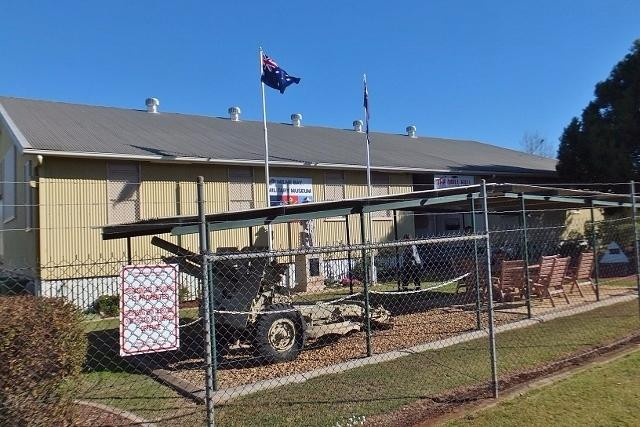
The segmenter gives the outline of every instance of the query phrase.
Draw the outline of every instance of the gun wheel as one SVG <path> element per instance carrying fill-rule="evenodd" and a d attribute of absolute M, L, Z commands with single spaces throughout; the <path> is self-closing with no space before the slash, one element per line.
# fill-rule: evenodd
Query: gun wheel
<path fill-rule="evenodd" d="M 268 332 L 268 340 L 272 348 L 279 352 L 287 352 L 295 343 L 296 328 L 292 320 L 286 318 L 282 318 L 273 322 Z"/>
<path fill-rule="evenodd" d="M 268 307 L 266 311 L 272 311 L 277 312 L 272 314 L 268 313 L 261 315 L 257 320 L 255 325 L 253 341 L 254 347 L 258 354 L 269 362 L 279 362 L 292 360 L 296 358 L 303 346 L 304 340 L 303 334 L 304 332 L 303 321 L 299 312 L 294 310 L 290 305 L 282 304 L 275 304 Z"/>

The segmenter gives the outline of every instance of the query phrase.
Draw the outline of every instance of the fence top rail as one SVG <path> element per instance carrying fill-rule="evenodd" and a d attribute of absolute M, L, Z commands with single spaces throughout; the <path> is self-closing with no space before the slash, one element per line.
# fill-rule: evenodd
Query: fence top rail
<path fill-rule="evenodd" d="M 235 252 L 220 254 L 209 254 L 208 258 L 213 261 L 218 260 L 261 258 L 272 258 L 286 256 L 329 253 L 344 252 L 355 252 L 363 250 L 405 247 L 415 245 L 424 245 L 448 243 L 472 241 L 486 239 L 486 234 L 471 234 L 459 236 L 404 240 L 388 242 L 373 242 L 361 244 L 341 245 L 302 248 L 298 248 L 289 250 L 244 252 Z"/>
<path fill-rule="evenodd" d="M 210 230 L 219 230 L 257 226 L 389 210 L 459 210 L 468 208 L 470 200 L 480 198 L 482 189 L 480 184 L 460 187 L 419 191 L 397 194 L 331 201 L 279 206 L 230 212 L 207 214 L 205 220 Z M 520 197 L 530 201 L 533 208 L 562 205 L 569 206 L 591 205 L 598 206 L 618 206 L 631 207 L 630 195 L 520 184 L 493 184 L 486 184 L 489 209 L 501 209 L 518 206 Z M 198 232 L 198 217 L 194 215 L 177 216 L 143 220 L 139 222 L 102 226 L 102 236 L 104 240 L 169 233 L 178 234 L 194 234 Z"/>

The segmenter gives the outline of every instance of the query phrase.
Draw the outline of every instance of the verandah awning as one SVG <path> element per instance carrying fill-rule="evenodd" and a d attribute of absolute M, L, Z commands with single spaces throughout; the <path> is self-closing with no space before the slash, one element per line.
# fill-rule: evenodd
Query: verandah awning
<path fill-rule="evenodd" d="M 482 185 L 477 184 L 470 186 L 442 189 L 418 191 L 407 193 L 334 201 L 289 205 L 230 212 L 207 214 L 205 218 L 210 231 L 259 226 L 388 210 L 419 210 L 423 212 L 455 212 L 470 211 L 470 201 L 481 198 Z M 631 195 L 520 184 L 500 184 L 486 183 L 489 212 L 497 212 L 520 211 L 522 198 L 530 210 L 567 208 L 606 207 L 631 207 Z M 103 240 L 169 233 L 176 235 L 195 234 L 198 230 L 198 217 L 194 215 L 180 215 L 101 227 Z M 640 198 L 636 198 L 636 203 L 640 202 Z"/>

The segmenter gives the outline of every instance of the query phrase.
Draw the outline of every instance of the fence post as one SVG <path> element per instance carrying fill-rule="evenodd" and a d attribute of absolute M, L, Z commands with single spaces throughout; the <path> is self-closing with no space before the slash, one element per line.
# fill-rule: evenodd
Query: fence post
<path fill-rule="evenodd" d="M 348 249 L 347 253 L 348 261 L 348 274 L 350 294 L 353 294 L 353 283 L 352 264 L 351 245 L 350 230 L 349 219 L 349 215 L 345 215 L 345 221 L 347 245 Z"/>
<path fill-rule="evenodd" d="M 634 233 L 634 243 L 636 266 L 636 282 L 638 294 L 638 300 L 640 305 L 640 256 L 639 233 L 637 221 L 636 201 L 635 192 L 635 182 L 631 180 L 630 185 L 631 194 L 632 212 L 632 217 Z"/>
<path fill-rule="evenodd" d="M 395 257 L 396 263 L 395 268 L 396 272 L 397 288 L 399 292 L 401 289 L 400 265 L 400 261 L 398 245 L 395 248 Z M 393 221 L 394 237 L 396 243 L 399 239 L 398 233 L 397 214 L 397 210 L 393 209 Z"/>
<path fill-rule="evenodd" d="M 216 360 L 215 337 L 215 326 L 211 300 L 213 297 L 211 290 L 211 284 L 209 278 L 209 258 L 208 231 L 205 217 L 204 196 L 204 178 L 200 175 L 197 180 L 197 202 L 199 221 L 199 240 L 201 259 L 201 269 L 203 293 L 203 302 L 205 331 L 206 378 L 205 391 L 205 395 L 207 415 L 207 426 L 213 426 L 215 422 L 214 413 L 213 393 L 215 385 L 215 364 Z"/>
<path fill-rule="evenodd" d="M 478 240 L 474 238 L 474 246 L 475 268 L 476 303 L 476 327 L 478 331 L 482 328 L 481 317 L 481 297 L 480 280 L 479 276 L 480 272 L 479 269 L 478 246 Z M 471 220 L 474 237 L 477 233 L 477 224 L 475 206 L 475 202 L 473 192 L 470 196 L 471 206 Z"/>
<path fill-rule="evenodd" d="M 484 217 L 486 250 L 487 266 L 487 277 L 488 311 L 489 345 L 490 357 L 491 361 L 492 389 L 494 398 L 498 397 L 497 360 L 495 342 L 494 317 L 492 280 L 491 267 L 491 255 L 490 238 L 488 216 L 488 207 L 486 181 L 482 180 L 483 213 Z"/>
<path fill-rule="evenodd" d="M 364 245 L 366 244 L 366 237 L 364 213 L 360 211 L 360 226 L 362 245 L 362 253 L 361 253 L 363 265 L 363 278 L 364 294 L 365 316 L 366 347 L 367 351 L 367 356 L 372 356 L 371 333 L 370 311 L 369 298 L 369 274 L 366 249 Z"/>
<path fill-rule="evenodd" d="M 527 317 L 531 319 L 532 315 L 531 299 L 530 297 L 531 293 L 529 267 L 528 235 L 527 229 L 526 206 L 525 202 L 524 193 L 520 193 L 521 205 L 521 219 L 523 231 L 523 247 L 524 253 L 523 255 L 525 267 L 524 273 L 525 283 L 526 300 L 527 310 Z"/>
<path fill-rule="evenodd" d="M 128 265 L 132 265 L 132 250 L 131 237 L 127 237 L 126 239 L 127 257 L 127 261 Z"/>
<path fill-rule="evenodd" d="M 596 300 L 598 301 L 600 300 L 599 277 L 599 263 L 597 245 L 597 235 L 595 223 L 595 219 L 593 202 L 591 199 L 590 204 L 590 216 L 591 220 L 592 242 L 592 247 L 594 258 L 595 285 Z"/>

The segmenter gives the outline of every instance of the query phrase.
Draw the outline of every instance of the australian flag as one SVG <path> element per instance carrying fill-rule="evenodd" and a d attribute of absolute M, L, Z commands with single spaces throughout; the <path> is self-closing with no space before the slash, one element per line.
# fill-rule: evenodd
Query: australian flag
<path fill-rule="evenodd" d="M 284 93 L 286 88 L 293 83 L 299 84 L 301 78 L 290 76 L 284 69 L 280 68 L 276 62 L 271 58 L 264 54 L 262 56 L 262 67 L 263 71 L 261 79 L 263 83 L 272 88 L 280 91 L 280 93 Z"/>

